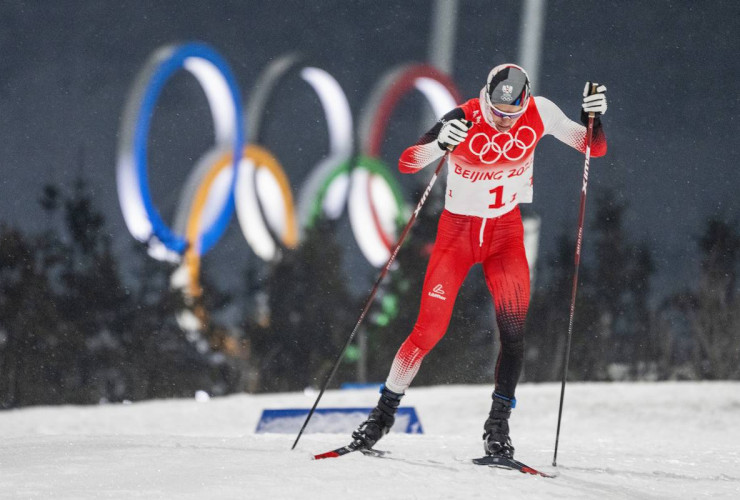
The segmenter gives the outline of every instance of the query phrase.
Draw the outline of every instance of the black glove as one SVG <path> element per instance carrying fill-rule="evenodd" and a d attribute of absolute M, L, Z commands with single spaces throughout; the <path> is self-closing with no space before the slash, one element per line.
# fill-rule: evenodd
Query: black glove
<path fill-rule="evenodd" d="M 594 113 L 595 122 L 599 121 L 599 117 L 605 113 L 607 109 L 607 102 L 605 93 L 606 89 L 605 85 L 597 84 L 599 83 L 586 82 L 583 93 L 583 98 L 581 114 L 581 120 L 584 125 L 588 125 L 588 117 L 589 113 Z"/>
<path fill-rule="evenodd" d="M 446 150 L 453 151 L 460 143 L 464 141 L 467 136 L 469 130 L 472 126 L 472 122 L 464 119 L 454 119 L 444 123 L 437 137 L 437 142 L 441 149 Z"/>

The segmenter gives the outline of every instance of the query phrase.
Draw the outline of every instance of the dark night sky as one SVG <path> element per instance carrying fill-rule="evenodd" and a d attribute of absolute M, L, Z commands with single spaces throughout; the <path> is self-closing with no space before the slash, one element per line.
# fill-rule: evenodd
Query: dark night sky
<path fill-rule="evenodd" d="M 130 86 L 149 54 L 163 44 L 195 40 L 209 43 L 227 59 L 236 74 L 245 100 L 260 71 L 272 60 L 289 51 L 300 50 L 338 79 L 348 96 L 356 118 L 378 77 L 395 65 L 427 59 L 431 0 L 354 2 L 255 1 L 207 2 L 181 1 L 91 1 L 0 3 L 0 169 L 0 220 L 36 231 L 50 224 L 37 203 L 44 182 L 66 184 L 82 169 L 106 218 L 118 252 L 125 252 L 132 242 L 120 213 L 115 184 L 115 155 L 119 121 Z M 658 265 L 657 294 L 688 285 L 699 275 L 695 240 L 711 215 L 739 222 L 740 155 L 736 139 L 740 69 L 740 1 L 548 1 L 538 93 L 549 97 L 574 119 L 578 116 L 581 89 L 588 78 L 608 85 L 609 109 L 604 121 L 609 143 L 609 156 L 593 161 L 589 194 L 611 187 L 628 206 L 626 225 L 634 241 L 645 240 L 653 250 Z M 150 174 L 153 193 L 165 217 L 171 215 L 178 190 L 193 163 L 209 146 L 211 127 L 205 100 L 195 84 L 182 77 L 166 89 L 152 125 Z M 516 61 L 520 7 L 519 1 L 461 1 L 453 77 L 466 98 L 476 96 L 490 67 L 502 62 Z M 306 84 L 284 85 L 268 121 L 268 140 L 297 186 L 326 150 L 326 135 L 316 99 Z M 548 252 L 561 231 L 575 231 L 583 156 L 549 137 L 537 149 L 534 210 L 542 216 L 542 252 Z M 409 96 L 396 113 L 383 153 L 391 167 L 402 149 L 419 136 L 421 99 Z M 205 258 L 239 270 L 253 258 L 234 221 L 224 240 Z M 583 253 L 590 251 L 587 230 Z M 183 109 L 183 97 L 193 104 Z"/>

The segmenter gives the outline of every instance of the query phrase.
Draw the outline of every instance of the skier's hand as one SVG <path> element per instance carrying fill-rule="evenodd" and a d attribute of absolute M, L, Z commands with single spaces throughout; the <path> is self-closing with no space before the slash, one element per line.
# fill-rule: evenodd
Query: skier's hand
<path fill-rule="evenodd" d="M 596 120 L 607 111 L 607 102 L 605 93 L 607 89 L 605 85 L 597 84 L 599 83 L 586 82 L 583 92 L 583 100 L 581 114 L 581 120 L 584 124 L 588 124 L 588 117 L 589 113 L 593 113 Z"/>
<path fill-rule="evenodd" d="M 468 134 L 469 129 L 472 127 L 472 122 L 464 119 L 454 119 L 444 123 L 438 135 L 437 142 L 441 149 L 446 150 L 453 151 L 457 145 L 464 141 Z"/>

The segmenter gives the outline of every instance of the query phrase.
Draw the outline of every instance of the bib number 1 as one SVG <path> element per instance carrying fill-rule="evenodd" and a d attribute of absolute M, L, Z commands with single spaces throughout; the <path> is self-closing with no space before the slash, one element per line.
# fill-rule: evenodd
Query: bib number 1
<path fill-rule="evenodd" d="M 503 199 L 503 191 L 504 187 L 505 186 L 501 185 L 488 191 L 493 195 L 493 203 L 488 206 L 489 209 L 496 209 L 500 208 L 504 206 Z"/>

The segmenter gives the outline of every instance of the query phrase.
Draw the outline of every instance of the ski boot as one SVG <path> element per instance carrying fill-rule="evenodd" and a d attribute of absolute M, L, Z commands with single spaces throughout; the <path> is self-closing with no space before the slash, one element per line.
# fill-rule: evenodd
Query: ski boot
<path fill-rule="evenodd" d="M 367 419 L 352 433 L 352 437 L 356 443 L 360 444 L 364 448 L 370 449 L 386 434 L 389 432 L 395 421 L 395 414 L 399 406 L 403 394 L 394 393 L 388 389 L 383 385 L 381 389 L 381 395 L 377 405 L 370 413 Z"/>
<path fill-rule="evenodd" d="M 508 458 L 513 458 L 514 454 L 514 449 L 509 434 L 509 429 L 508 420 L 510 416 L 512 408 L 514 408 L 516 403 L 516 399 L 503 396 L 494 392 L 492 396 L 493 401 L 489 416 L 484 425 L 483 443 L 484 447 L 484 452 L 488 455 L 502 456 Z"/>

